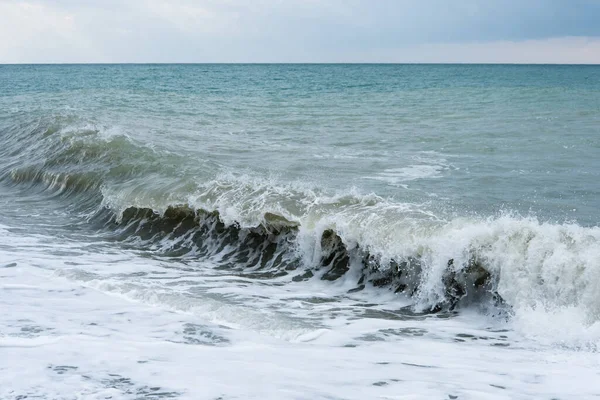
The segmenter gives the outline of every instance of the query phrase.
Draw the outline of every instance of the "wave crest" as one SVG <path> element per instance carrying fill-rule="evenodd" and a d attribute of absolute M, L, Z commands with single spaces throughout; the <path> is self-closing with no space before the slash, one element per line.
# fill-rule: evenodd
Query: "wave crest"
<path fill-rule="evenodd" d="M 39 186 L 70 201 L 85 204 L 86 214 L 94 213 L 90 221 L 112 238 L 168 256 L 210 259 L 216 267 L 260 278 L 288 277 L 296 281 L 311 279 L 335 280 L 349 276 L 356 277 L 356 291 L 377 286 L 410 296 L 419 310 L 433 311 L 473 303 L 506 304 L 513 309 L 539 307 L 550 309 L 578 307 L 591 323 L 600 319 L 600 228 L 541 222 L 535 218 L 507 214 L 486 218 L 443 218 L 426 206 L 394 201 L 352 190 L 334 195 L 303 185 L 232 174 L 194 175 L 198 169 L 187 170 L 179 155 L 159 153 L 119 132 L 108 134 L 99 129 L 62 127 L 53 122 L 49 127 L 41 123 L 26 127 L 14 127 L 6 131 L 7 146 L 0 151 L 3 158 L 0 180 L 17 185 Z M 16 132 L 26 128 L 30 133 L 22 142 Z"/>

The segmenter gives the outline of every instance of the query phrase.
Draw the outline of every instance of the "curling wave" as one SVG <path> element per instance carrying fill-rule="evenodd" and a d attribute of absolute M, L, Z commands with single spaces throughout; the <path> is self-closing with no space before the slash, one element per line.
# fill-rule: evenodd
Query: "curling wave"
<path fill-rule="evenodd" d="M 2 184 L 25 185 L 47 191 L 53 195 L 81 205 L 79 212 L 95 227 L 113 239 L 166 256 L 210 259 L 215 267 L 262 279 L 289 276 L 292 281 L 314 279 L 337 280 L 343 277 L 356 279 L 356 290 L 384 287 L 412 298 L 416 309 L 423 311 L 445 310 L 474 303 L 517 309 L 523 307 L 550 309 L 575 306 L 584 313 L 589 324 L 600 319 L 600 228 L 543 222 L 535 218 L 506 213 L 488 217 L 443 217 L 426 205 L 403 203 L 356 191 L 333 194 L 300 183 L 282 183 L 277 180 L 252 177 L 242 174 L 216 173 L 207 166 L 192 168 L 184 157 L 140 144 L 118 132 L 113 134 L 91 127 L 73 128 L 71 120 L 66 128 L 45 127 L 43 121 L 29 127 L 25 140 L 21 140 L 24 127 L 13 127 L 4 131 L 8 144 L 1 152 L 4 160 L 0 170 Z"/>

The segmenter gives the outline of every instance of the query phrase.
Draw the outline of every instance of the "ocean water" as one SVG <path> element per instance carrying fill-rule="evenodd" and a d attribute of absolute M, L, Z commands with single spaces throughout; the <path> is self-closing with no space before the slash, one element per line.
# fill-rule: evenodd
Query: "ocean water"
<path fill-rule="evenodd" d="M 435 65 L 1 65 L 0 74 L 0 399 L 569 399 L 600 397 L 600 66 Z"/>

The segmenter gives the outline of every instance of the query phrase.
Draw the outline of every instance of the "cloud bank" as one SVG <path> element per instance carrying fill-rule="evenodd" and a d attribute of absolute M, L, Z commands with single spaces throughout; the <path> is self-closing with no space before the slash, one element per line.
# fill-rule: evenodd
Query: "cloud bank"
<path fill-rule="evenodd" d="M 491 62 L 524 63 L 600 63 L 600 1 L 594 0 L 456 0 L 327 0 L 128 0 L 79 1 L 75 0 L 0 0 L 0 63 L 140 62 Z"/>

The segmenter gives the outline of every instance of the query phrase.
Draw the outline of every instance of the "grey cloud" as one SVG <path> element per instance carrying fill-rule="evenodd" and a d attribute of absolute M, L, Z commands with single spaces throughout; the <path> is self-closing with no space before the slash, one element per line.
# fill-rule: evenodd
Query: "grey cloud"
<path fill-rule="evenodd" d="M 4 16 L 0 13 L 0 33 L 17 38 L 13 46 L 0 47 L 0 60 L 13 59 L 37 61 L 35 55 L 56 58 L 51 61 L 207 62 L 214 61 L 312 61 L 341 59 L 351 54 L 365 54 L 381 50 L 442 43 L 460 44 L 501 41 L 521 41 L 574 36 L 600 37 L 600 1 L 586 0 L 465 0 L 459 1 L 437 0 L 325 0 L 134 0 L 124 1 L 110 0 L 96 1 L 58 0 L 0 0 L 0 10 L 5 10 Z M 7 21 L 2 29 L 3 18 L 24 18 L 29 4 L 44 9 L 36 11 L 41 22 L 25 31 L 17 21 Z M 61 18 L 68 20 L 68 27 L 61 26 Z M 19 41 L 20 36 L 28 39 Z"/>

